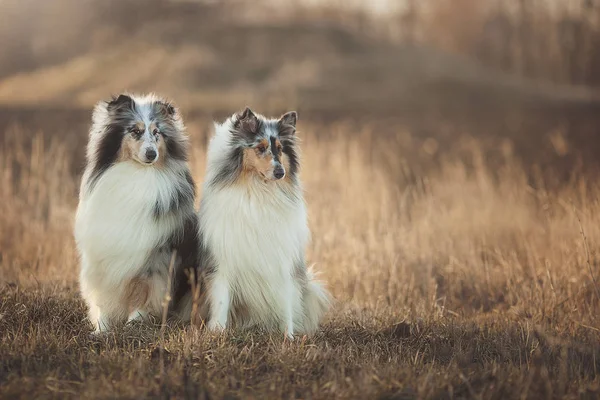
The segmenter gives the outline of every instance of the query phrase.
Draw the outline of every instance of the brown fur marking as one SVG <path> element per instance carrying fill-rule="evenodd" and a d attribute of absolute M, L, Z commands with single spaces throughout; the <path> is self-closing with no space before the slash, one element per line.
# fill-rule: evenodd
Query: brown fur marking
<path fill-rule="evenodd" d="M 166 156 L 167 150 L 165 141 L 163 136 L 159 134 L 158 136 L 157 143 L 157 147 L 159 156 L 157 161 L 156 161 L 155 165 L 159 166 L 160 165 L 164 165 L 164 163 Z"/>
<path fill-rule="evenodd" d="M 261 146 L 265 148 L 266 149 L 267 149 L 269 145 L 269 141 L 268 143 L 267 139 L 263 138 L 256 147 L 257 147 L 257 148 Z"/>
<path fill-rule="evenodd" d="M 279 139 L 275 139 L 275 142 L 276 148 L 271 150 L 274 151 L 272 152 L 282 155 L 282 147 L 281 143 Z"/>
<path fill-rule="evenodd" d="M 129 312 L 131 312 L 145 305 L 149 297 L 150 293 L 150 288 L 149 284 L 147 280 L 140 277 L 136 277 L 131 279 L 127 285 L 124 292 L 124 300 L 128 306 Z"/>
<path fill-rule="evenodd" d="M 261 175 L 264 179 L 272 173 L 273 166 L 272 165 L 272 158 L 273 158 L 271 154 L 266 154 L 264 155 L 260 154 L 259 150 L 255 148 L 249 148 L 244 150 L 243 159 L 243 173 L 249 175 L 253 173 L 257 173 Z"/>
<path fill-rule="evenodd" d="M 128 135 L 123 139 L 118 159 L 119 162 L 121 162 L 133 159 L 133 155 L 139 150 L 139 143 L 129 135 Z"/>
<path fill-rule="evenodd" d="M 282 153 L 280 159 L 286 173 L 283 179 L 284 182 L 291 183 L 291 174 L 287 173 L 291 170 L 290 161 L 288 155 L 284 153 Z"/>

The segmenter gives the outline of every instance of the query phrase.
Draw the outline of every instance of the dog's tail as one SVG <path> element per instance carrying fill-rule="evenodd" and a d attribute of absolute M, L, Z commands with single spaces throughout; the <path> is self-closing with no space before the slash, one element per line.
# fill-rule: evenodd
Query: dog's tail
<path fill-rule="evenodd" d="M 323 281 L 318 280 L 318 274 L 311 266 L 307 270 L 307 285 L 303 294 L 303 318 L 301 326 L 299 328 L 300 333 L 310 335 L 317 331 L 321 320 L 332 304 L 333 299 L 331 295 L 327 290 Z"/>

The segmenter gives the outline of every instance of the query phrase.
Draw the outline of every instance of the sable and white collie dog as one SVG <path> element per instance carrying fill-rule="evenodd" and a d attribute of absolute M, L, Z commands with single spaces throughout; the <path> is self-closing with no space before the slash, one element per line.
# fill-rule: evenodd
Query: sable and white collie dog
<path fill-rule="evenodd" d="M 207 290 L 208 329 L 220 330 L 230 327 L 259 327 L 270 331 L 279 329 L 290 338 L 295 334 L 311 334 L 317 330 L 320 320 L 330 305 L 330 295 L 305 264 L 305 250 L 310 238 L 303 192 L 298 175 L 299 161 L 296 134 L 297 112 L 288 112 L 279 119 L 270 119 L 254 113 L 247 107 L 243 112 L 233 115 L 221 124 L 215 123 L 215 133 L 209 144 L 207 159 L 207 169 L 199 215 L 201 250 Z"/>
<path fill-rule="evenodd" d="M 176 311 L 189 293 L 183 267 L 196 267 L 198 249 L 197 228 L 197 215 L 194 209 L 195 187 L 187 164 L 188 140 L 180 114 L 173 105 L 153 95 L 141 96 L 122 94 L 110 101 L 98 103 L 94 109 L 87 150 L 87 165 L 82 179 L 74 233 L 81 260 L 80 283 L 81 293 L 89 308 L 89 318 L 95 327 L 95 333 L 111 329 L 117 324 L 151 315 L 161 316 L 163 308 L 163 302 L 167 294 L 174 297 L 172 311 Z M 166 294 L 172 251 L 176 249 L 175 268 L 171 293 Z"/>

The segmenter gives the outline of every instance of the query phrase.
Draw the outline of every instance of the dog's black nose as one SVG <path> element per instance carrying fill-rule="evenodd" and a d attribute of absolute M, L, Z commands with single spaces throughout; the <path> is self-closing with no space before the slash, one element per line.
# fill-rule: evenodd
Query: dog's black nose
<path fill-rule="evenodd" d="M 147 149 L 146 152 L 146 159 L 149 161 L 153 161 L 155 160 L 157 156 L 157 152 L 153 149 Z"/>
<path fill-rule="evenodd" d="M 273 173 L 275 178 L 278 179 L 284 178 L 285 172 L 283 168 L 276 168 Z"/>

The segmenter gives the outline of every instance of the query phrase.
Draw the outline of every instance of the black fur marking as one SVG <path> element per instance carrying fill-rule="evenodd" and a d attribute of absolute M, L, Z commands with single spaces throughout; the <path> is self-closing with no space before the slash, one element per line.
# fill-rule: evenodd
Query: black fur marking
<path fill-rule="evenodd" d="M 180 230 L 170 238 L 169 243 L 172 249 L 177 251 L 179 259 L 181 260 L 179 267 L 176 271 L 173 281 L 174 285 L 173 296 L 173 305 L 177 307 L 185 295 L 191 291 L 192 287 L 189 277 L 189 269 L 196 269 L 196 282 L 202 284 L 202 279 L 198 282 L 205 258 L 202 251 L 201 240 L 199 233 L 199 225 L 198 216 L 193 212 L 183 224 Z"/>
<path fill-rule="evenodd" d="M 195 196 L 195 185 L 190 173 L 187 169 L 184 175 L 185 183 L 181 182 L 178 184 L 173 192 L 168 204 L 164 204 L 157 200 L 156 200 L 153 213 L 155 219 L 159 219 L 164 216 L 186 207 L 193 208 Z"/>
<path fill-rule="evenodd" d="M 289 111 L 291 112 L 288 112 L 283 115 L 282 116 L 279 121 L 281 125 L 286 125 L 294 128 L 295 129 L 297 121 L 297 112 L 293 111 Z"/>
<path fill-rule="evenodd" d="M 176 108 L 171 104 L 168 102 L 161 101 L 159 103 L 169 116 L 174 116 L 176 112 Z"/>
<path fill-rule="evenodd" d="M 249 107 L 247 107 L 240 113 L 239 113 L 234 124 L 234 129 L 255 135 L 260 131 L 259 120 Z"/>
<path fill-rule="evenodd" d="M 278 140 L 274 137 L 270 137 L 270 145 L 274 160 L 279 163 L 281 162 L 280 157 L 279 151 L 277 148 L 276 140 Z"/>
<path fill-rule="evenodd" d="M 160 201 L 158 199 L 155 203 L 153 211 L 153 215 L 155 219 L 158 219 L 165 214 L 167 213 L 163 210 L 164 208 Z"/>
<path fill-rule="evenodd" d="M 90 189 L 94 186 L 97 181 L 102 175 L 107 170 L 114 164 L 118 156 L 124 134 L 123 127 L 118 124 L 109 124 L 106 128 L 102 140 L 99 144 L 94 157 L 95 161 L 90 177 Z"/>
<path fill-rule="evenodd" d="M 221 165 L 218 172 L 212 180 L 211 184 L 220 184 L 224 185 L 231 184 L 240 176 L 242 168 L 244 148 L 238 145 L 231 144 L 234 146 L 229 148 L 226 160 L 223 165 Z"/>
<path fill-rule="evenodd" d="M 168 158 L 180 161 L 188 161 L 188 147 L 187 140 L 183 137 L 181 132 L 177 132 L 175 125 L 175 121 L 180 117 L 177 114 L 177 109 L 169 103 L 164 101 L 157 101 L 153 104 L 152 115 L 152 119 L 155 120 L 160 127 L 160 132 L 165 142 L 166 150 L 168 154 Z"/>
<path fill-rule="evenodd" d="M 133 109 L 135 105 L 133 100 L 130 96 L 123 94 L 122 94 L 117 97 L 113 97 L 113 98 L 107 105 L 107 110 L 112 111 L 116 109 Z"/>
<path fill-rule="evenodd" d="M 303 289 L 304 288 L 306 287 L 307 279 L 307 270 L 305 261 L 303 255 L 300 260 L 295 261 L 294 266 L 293 273 L 296 279 L 300 281 L 302 285 Z"/>
<path fill-rule="evenodd" d="M 181 161 L 187 161 L 188 157 L 188 153 L 187 146 L 184 142 L 180 141 L 175 138 L 168 135 L 163 135 L 165 141 L 167 152 L 170 158 Z"/>
<path fill-rule="evenodd" d="M 144 132 L 140 130 L 137 130 L 135 126 L 129 129 L 129 131 L 132 137 L 136 140 L 140 140 Z"/>
<path fill-rule="evenodd" d="M 296 117 L 294 112 L 293 122 L 293 126 L 289 121 L 290 117 L 284 119 L 285 116 L 277 122 L 277 130 L 279 134 L 280 137 L 291 137 L 295 135 L 296 129 Z"/>
<path fill-rule="evenodd" d="M 189 186 L 191 187 L 193 195 L 195 198 L 196 190 L 195 183 L 191 174 L 189 170 L 186 170 L 185 173 L 185 178 Z"/>
<path fill-rule="evenodd" d="M 169 265 L 159 261 L 166 261 L 167 264 L 170 260 L 171 254 L 171 248 L 165 245 L 158 247 L 151 252 L 146 262 L 145 268 L 143 271 L 143 275 L 149 279 L 153 274 L 162 274 L 168 269 Z"/>
<path fill-rule="evenodd" d="M 249 145 L 255 140 L 256 136 L 260 133 L 263 128 L 263 122 L 247 107 L 243 112 L 238 114 L 233 124 L 234 128 L 232 132 L 233 137 L 240 141 L 244 142 Z"/>
<path fill-rule="evenodd" d="M 296 179 L 299 168 L 299 157 L 296 151 L 295 144 L 295 140 L 292 138 L 288 139 L 283 139 L 282 141 L 283 153 L 287 155 L 289 162 L 289 171 L 287 171 L 288 175 L 294 180 Z"/>
<path fill-rule="evenodd" d="M 296 148 L 296 143 L 295 134 L 296 130 L 297 114 L 294 110 L 283 115 L 277 123 L 277 128 L 283 148 L 283 153 L 287 155 L 290 165 L 288 173 L 292 180 L 296 179 L 299 167 L 299 157 Z"/>
<path fill-rule="evenodd" d="M 131 97 L 122 94 L 108 102 L 106 106 L 110 121 L 104 128 L 104 133 L 93 157 L 94 163 L 90 177 L 90 190 L 94 186 L 97 181 L 115 162 L 118 157 L 125 131 L 130 121 L 127 120 L 127 116 L 135 110 L 135 103 Z"/>
<path fill-rule="evenodd" d="M 170 239 L 169 242 L 172 249 L 177 250 L 178 254 L 181 258 L 182 264 L 185 268 L 195 267 L 197 263 L 197 257 L 199 245 L 198 236 L 198 215 L 193 211 L 184 222 L 179 231 L 174 233 Z"/>

